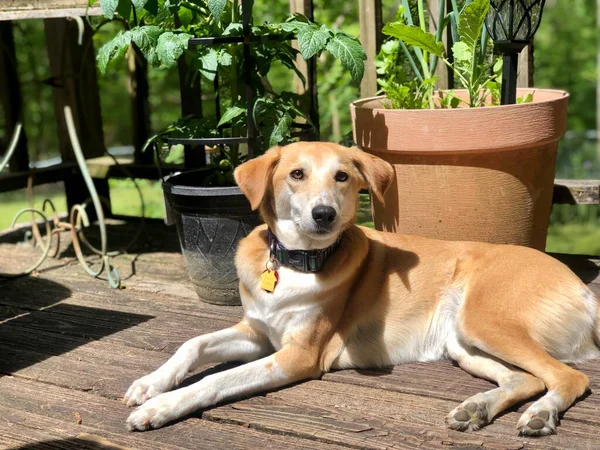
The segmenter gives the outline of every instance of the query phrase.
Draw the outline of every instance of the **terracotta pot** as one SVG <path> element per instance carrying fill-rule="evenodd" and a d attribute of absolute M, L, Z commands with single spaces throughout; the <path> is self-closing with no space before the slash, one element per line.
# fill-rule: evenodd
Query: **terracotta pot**
<path fill-rule="evenodd" d="M 452 240 L 469 240 L 522 245 L 544 250 L 551 207 L 558 142 L 566 130 L 568 94 L 563 91 L 535 89 L 533 103 L 490 107 L 424 110 L 402 110 L 384 109 L 384 96 L 358 100 L 351 104 L 354 139 L 360 148 L 391 163 L 396 171 L 396 179 L 385 195 L 385 207 L 373 199 L 373 213 L 376 227 L 381 230 Z M 518 97 L 527 94 L 532 89 L 519 89 Z M 457 95 L 466 96 L 466 92 L 456 91 Z"/>

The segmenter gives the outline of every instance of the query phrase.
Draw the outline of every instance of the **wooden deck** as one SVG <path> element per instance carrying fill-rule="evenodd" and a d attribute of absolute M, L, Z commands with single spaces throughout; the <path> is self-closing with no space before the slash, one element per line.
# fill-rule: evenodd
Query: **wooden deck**
<path fill-rule="evenodd" d="M 385 371 L 340 371 L 278 391 L 210 409 L 159 430 L 142 433 L 127 433 L 124 423 L 130 411 L 120 400 L 132 381 L 158 367 L 188 338 L 234 324 L 241 316 L 241 308 L 216 307 L 199 302 L 185 274 L 174 230 L 159 224 L 149 224 L 141 242 L 127 255 L 115 259 L 125 279 L 123 290 L 111 290 L 105 281 L 89 278 L 74 260 L 71 246 L 63 244 L 62 257 L 49 261 L 35 276 L 0 282 L 0 448 L 23 449 L 264 449 L 427 449 L 452 448 L 521 449 L 600 449 L 600 394 L 594 392 L 565 413 L 558 435 L 535 439 L 518 437 L 514 425 L 527 403 L 503 415 L 476 434 L 455 432 L 444 428 L 444 416 L 465 398 L 494 385 L 464 373 L 450 362 L 408 364 Z M 18 242 L 14 234 L 0 237 L 0 273 L 29 265 L 38 253 Z M 565 261 L 600 295 L 600 261 L 581 257 L 565 257 Z M 600 359 L 579 366 L 591 377 L 594 390 L 600 392 Z M 133 231 L 131 224 L 111 225 L 108 237 L 126 241 Z M 204 371 L 223 370 L 225 364 L 215 368 L 205 367 Z"/>

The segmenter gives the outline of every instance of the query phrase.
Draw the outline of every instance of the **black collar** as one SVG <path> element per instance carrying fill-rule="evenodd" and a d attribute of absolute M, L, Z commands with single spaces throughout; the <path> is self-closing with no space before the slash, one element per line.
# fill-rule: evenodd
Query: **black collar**
<path fill-rule="evenodd" d="M 342 237 L 340 236 L 335 243 L 325 249 L 311 250 L 289 250 L 284 247 L 269 228 L 268 233 L 270 256 L 275 258 L 281 265 L 294 268 L 300 271 L 316 273 L 322 270 L 327 260 L 335 251 L 339 247 Z"/>

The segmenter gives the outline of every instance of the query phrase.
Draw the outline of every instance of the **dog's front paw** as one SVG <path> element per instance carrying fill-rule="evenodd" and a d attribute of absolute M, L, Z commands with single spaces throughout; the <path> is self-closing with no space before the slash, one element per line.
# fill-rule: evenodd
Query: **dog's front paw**
<path fill-rule="evenodd" d="M 553 434 L 555 433 L 558 420 L 558 415 L 555 409 L 549 408 L 542 408 L 534 403 L 533 405 L 524 412 L 517 423 L 517 428 L 520 434 L 526 436 L 543 436 Z"/>
<path fill-rule="evenodd" d="M 176 419 L 179 417 L 178 410 L 178 405 L 174 395 L 166 393 L 148 400 L 141 406 L 135 409 L 129 416 L 126 422 L 127 429 L 131 431 L 142 431 L 159 428 L 163 426 L 167 423 Z"/>
<path fill-rule="evenodd" d="M 446 417 L 445 422 L 449 428 L 460 431 L 475 431 L 489 423 L 487 404 L 485 401 L 472 401 L 476 399 L 468 399 L 456 408 Z"/>
<path fill-rule="evenodd" d="M 166 374 L 157 371 L 143 377 L 132 383 L 125 395 L 123 401 L 128 406 L 132 406 L 141 405 L 148 400 L 157 396 L 173 388 L 175 384 L 175 380 Z"/>

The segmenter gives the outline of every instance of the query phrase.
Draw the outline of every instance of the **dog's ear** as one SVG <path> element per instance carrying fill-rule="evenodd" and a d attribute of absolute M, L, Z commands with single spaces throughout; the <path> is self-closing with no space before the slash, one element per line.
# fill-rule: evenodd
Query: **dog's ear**
<path fill-rule="evenodd" d="M 253 210 L 256 210 L 260 205 L 263 199 L 269 183 L 271 179 L 271 175 L 273 170 L 280 158 L 281 147 L 277 146 L 270 149 L 262 156 L 252 159 L 238 166 L 234 173 L 234 177 L 237 184 L 250 203 Z"/>
<path fill-rule="evenodd" d="M 384 205 L 384 194 L 394 179 L 395 173 L 392 165 L 378 157 L 369 154 L 355 147 L 355 155 L 353 159 L 355 165 L 365 182 L 363 187 L 369 188 L 372 194 Z"/>

